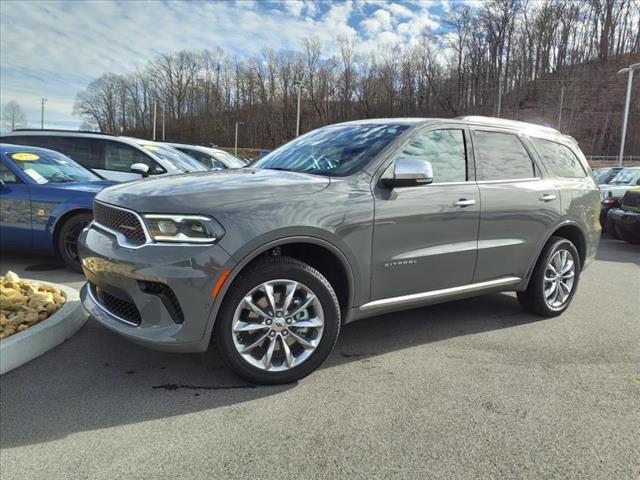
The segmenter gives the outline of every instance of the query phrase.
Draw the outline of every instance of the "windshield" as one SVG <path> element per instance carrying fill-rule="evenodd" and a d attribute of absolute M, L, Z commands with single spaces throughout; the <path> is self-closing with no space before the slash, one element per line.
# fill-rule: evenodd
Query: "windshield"
<path fill-rule="evenodd" d="M 49 152 L 39 151 L 38 153 L 30 152 L 19 152 L 7 153 L 7 156 L 28 176 L 35 182 L 39 184 L 56 183 L 98 181 L 102 179 L 67 157 L 57 152 Z"/>
<path fill-rule="evenodd" d="M 609 168 L 604 168 L 597 170 L 594 174 L 595 179 L 598 184 L 603 184 L 608 177 L 610 173 L 611 169 Z"/>
<path fill-rule="evenodd" d="M 246 165 L 242 160 L 224 151 L 215 151 L 214 157 L 219 159 L 225 163 L 232 168 L 240 168 Z"/>
<path fill-rule="evenodd" d="M 640 179 L 640 169 L 623 169 L 618 173 L 610 183 L 612 185 L 635 185 Z"/>
<path fill-rule="evenodd" d="M 144 144 L 143 148 L 153 153 L 159 157 L 170 162 L 178 168 L 186 172 L 201 171 L 207 171 L 206 167 L 193 158 L 171 147 L 162 145 L 152 144 Z"/>
<path fill-rule="evenodd" d="M 277 169 L 331 176 L 344 176 L 352 174 L 362 168 L 385 147 L 407 129 L 408 125 L 360 125 L 339 125 L 320 128 L 294 140 L 267 155 L 252 165 L 253 168 L 272 169 Z"/>

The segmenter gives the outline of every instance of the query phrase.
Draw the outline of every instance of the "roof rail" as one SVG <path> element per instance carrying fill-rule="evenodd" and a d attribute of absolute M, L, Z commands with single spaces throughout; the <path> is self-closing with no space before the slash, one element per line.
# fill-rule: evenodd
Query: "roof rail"
<path fill-rule="evenodd" d="M 500 118 L 483 116 L 461 116 L 456 118 L 463 121 L 480 124 L 509 127 L 521 129 L 525 128 L 548 132 L 548 133 L 561 134 L 561 132 L 555 128 L 522 121 L 512 120 Z"/>
<path fill-rule="evenodd" d="M 59 129 L 52 129 L 48 128 L 44 129 L 34 128 L 15 128 L 10 132 L 50 132 L 73 133 L 81 133 L 101 135 L 118 136 L 117 134 L 113 134 L 102 132 L 81 130 Z"/>

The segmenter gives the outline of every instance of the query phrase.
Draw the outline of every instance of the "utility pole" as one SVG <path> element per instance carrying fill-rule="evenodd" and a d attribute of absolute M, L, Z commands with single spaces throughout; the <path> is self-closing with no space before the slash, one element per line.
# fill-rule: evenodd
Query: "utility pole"
<path fill-rule="evenodd" d="M 153 131 L 152 138 L 154 142 L 156 139 L 156 127 L 157 107 L 157 100 L 154 100 L 153 120 Z"/>
<path fill-rule="evenodd" d="M 238 126 L 240 125 L 244 125 L 244 122 L 236 122 L 235 125 L 235 146 L 234 151 L 236 158 L 238 154 L 238 152 L 237 154 L 238 144 Z"/>
<path fill-rule="evenodd" d="M 501 113 L 502 93 L 502 84 L 503 82 L 502 75 L 500 75 L 499 78 L 498 104 L 497 109 L 497 117 L 499 118 L 501 117 Z"/>
<path fill-rule="evenodd" d="M 562 82 L 560 98 L 560 103 L 557 128 L 559 131 L 561 127 L 562 116 L 564 97 L 564 82 Z"/>
<path fill-rule="evenodd" d="M 299 136 L 300 126 L 300 121 L 301 99 L 301 92 L 302 82 L 301 80 L 297 80 L 294 84 L 297 88 L 297 108 L 296 129 L 296 137 Z"/>
<path fill-rule="evenodd" d="M 630 66 L 620 70 L 617 74 L 628 73 L 628 79 L 625 104 L 622 135 L 619 156 L 619 167 L 622 167 L 626 137 L 627 124 L 628 120 L 628 115 L 630 104 L 631 89 L 632 85 L 634 70 L 636 69 L 640 69 L 640 63 L 636 63 L 631 65 Z"/>
<path fill-rule="evenodd" d="M 165 108 L 163 103 L 162 110 L 162 140 L 164 143 L 165 139 Z"/>
<path fill-rule="evenodd" d="M 47 98 L 46 97 L 42 97 L 41 100 L 41 130 L 45 129 L 44 128 L 44 105 L 47 100 Z"/>

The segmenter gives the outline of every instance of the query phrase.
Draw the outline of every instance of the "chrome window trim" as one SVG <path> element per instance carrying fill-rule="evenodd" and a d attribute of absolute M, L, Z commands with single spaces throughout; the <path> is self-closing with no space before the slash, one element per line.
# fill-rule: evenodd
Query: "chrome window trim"
<path fill-rule="evenodd" d="M 509 183 L 518 183 L 534 181 L 538 181 L 542 180 L 542 177 L 532 177 L 528 178 L 511 179 L 489 180 L 485 180 L 475 182 L 478 184 L 486 184 Z"/>
<path fill-rule="evenodd" d="M 93 292 L 94 286 L 91 284 L 89 284 L 87 290 L 88 294 L 90 298 L 95 304 L 98 308 L 110 316 L 116 318 L 117 320 L 134 327 L 138 327 L 140 326 L 117 315 L 109 310 L 104 306 L 102 304 L 96 297 Z"/>
<path fill-rule="evenodd" d="M 390 306 L 409 304 L 419 302 L 423 300 L 434 299 L 460 293 L 472 292 L 498 286 L 514 284 L 519 282 L 523 279 L 520 277 L 511 276 L 503 278 L 443 289 L 400 296 L 377 300 L 367 303 L 361 306 L 359 310 L 363 311 Z"/>

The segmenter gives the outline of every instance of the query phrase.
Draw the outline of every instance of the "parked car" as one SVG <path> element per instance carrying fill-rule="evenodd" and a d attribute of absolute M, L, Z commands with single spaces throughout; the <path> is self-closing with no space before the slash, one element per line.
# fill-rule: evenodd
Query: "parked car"
<path fill-rule="evenodd" d="M 192 157 L 176 149 L 168 144 L 130 137 L 129 139 L 146 150 L 181 169 L 181 173 L 188 173 L 200 171 L 207 171 L 208 169 Z"/>
<path fill-rule="evenodd" d="M 247 163 L 225 151 L 220 149 L 194 145 L 171 143 L 172 147 L 194 158 L 208 169 L 215 170 L 222 170 L 232 168 L 243 168 Z"/>
<path fill-rule="evenodd" d="M 38 148 L 0 144 L 0 243 L 3 247 L 10 247 L 31 250 L 38 250 L 57 255 L 71 268 L 81 272 L 77 249 L 77 239 L 82 230 L 92 219 L 92 203 L 96 193 L 112 183 L 102 179 L 64 155 L 54 151 Z"/>
<path fill-rule="evenodd" d="M 614 232 L 616 237 L 624 240 L 628 243 L 635 245 L 640 244 L 640 188 L 635 188 L 627 190 L 620 203 L 620 207 L 609 210 L 607 217 L 607 222 L 612 232 Z"/>
<path fill-rule="evenodd" d="M 83 166 L 90 169 L 99 175 L 107 179 L 119 182 L 139 179 L 146 175 L 166 175 L 184 173 L 189 169 L 179 162 L 174 162 L 161 155 L 152 148 L 146 148 L 134 139 L 91 132 L 83 132 L 59 130 L 40 130 L 18 129 L 11 132 L 2 134 L 0 141 L 13 144 L 24 145 L 46 148 L 57 151 L 71 158 Z"/>
<path fill-rule="evenodd" d="M 617 174 L 623 167 L 606 167 L 604 168 L 598 168 L 593 170 L 594 177 L 598 185 L 605 185 L 609 183 Z"/>
<path fill-rule="evenodd" d="M 332 350 L 342 325 L 365 317 L 495 291 L 516 291 L 524 309 L 546 316 L 558 316 L 569 307 L 583 269 L 594 259 L 600 236 L 598 189 L 585 158 L 574 140 L 556 130 L 525 123 L 479 117 L 454 119 L 371 119 L 320 128 L 293 140 L 247 168 L 161 178 L 106 188 L 95 199 L 95 220 L 80 238 L 82 265 L 88 281 L 80 293 L 85 308 L 100 323 L 139 344 L 162 350 L 189 352 L 205 351 L 212 340 L 229 367 L 244 379 L 257 383 L 280 383 L 298 380 L 319 367 Z"/>
<path fill-rule="evenodd" d="M 617 233 L 610 225 L 607 214 L 610 209 L 620 207 L 620 200 L 628 190 L 640 184 L 640 167 L 627 167 L 619 170 L 616 175 L 608 184 L 599 186 L 601 194 L 601 205 L 600 222 L 603 230 L 606 231 L 617 238 Z"/>

